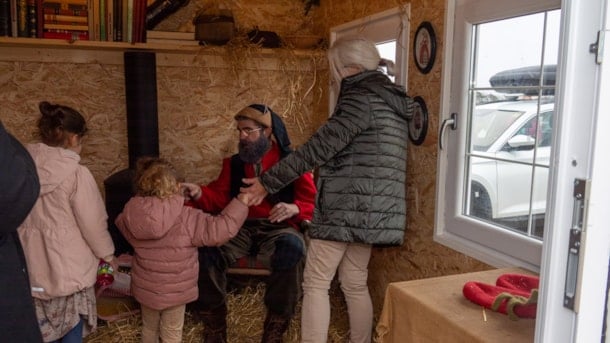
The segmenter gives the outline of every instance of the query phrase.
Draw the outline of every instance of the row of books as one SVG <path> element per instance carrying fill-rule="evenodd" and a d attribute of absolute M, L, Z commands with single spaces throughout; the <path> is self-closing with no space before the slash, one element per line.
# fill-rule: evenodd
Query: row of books
<path fill-rule="evenodd" d="M 0 0 L 0 36 L 46 38 L 52 38 L 74 40 L 89 40 L 127 42 L 144 42 L 146 29 L 145 24 L 147 0 Z"/>

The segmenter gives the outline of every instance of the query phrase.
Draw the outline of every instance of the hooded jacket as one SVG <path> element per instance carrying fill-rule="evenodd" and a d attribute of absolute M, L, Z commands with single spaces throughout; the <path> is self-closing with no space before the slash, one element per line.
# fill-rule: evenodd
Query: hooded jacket
<path fill-rule="evenodd" d="M 102 198 L 96 183 L 90 171 L 80 164 L 80 155 L 70 150 L 46 145 L 42 143 L 28 145 L 27 148 L 35 163 L 40 182 L 40 195 L 32 210 L 18 230 L 25 253 L 31 284 L 32 296 L 43 299 L 70 295 L 94 285 L 96 278 L 99 259 L 114 254 L 114 246 L 107 229 L 107 216 Z"/>
<path fill-rule="evenodd" d="M 236 198 L 232 200 L 219 215 L 213 216 L 195 208 L 184 206 L 184 197 L 176 195 L 165 199 L 136 196 L 129 200 L 115 222 L 120 231 L 135 250 L 131 273 L 131 294 L 142 304 L 157 311 L 194 301 L 198 296 L 197 282 L 199 270 L 197 246 L 220 246 L 235 236 L 245 220 L 248 212 L 248 207 Z"/>
<path fill-rule="evenodd" d="M 411 119 L 413 111 L 413 100 L 407 96 L 403 88 L 392 83 L 385 75 L 378 71 L 366 71 L 343 79 L 336 107 L 332 116 L 309 140 L 261 176 L 261 181 L 267 192 L 274 193 L 306 171 L 319 166 L 317 183 L 318 195 L 309 234 L 311 238 L 345 242 L 387 245 L 399 245 L 403 242 L 406 219 L 405 178 L 406 174 L 408 129 L 407 121 Z"/>

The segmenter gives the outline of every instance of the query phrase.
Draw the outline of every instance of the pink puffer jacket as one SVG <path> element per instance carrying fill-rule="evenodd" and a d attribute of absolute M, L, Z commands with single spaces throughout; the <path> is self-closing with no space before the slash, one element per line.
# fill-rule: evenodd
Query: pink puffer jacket
<path fill-rule="evenodd" d="M 234 198 L 218 216 L 212 216 L 198 209 L 184 206 L 184 197 L 176 195 L 166 199 L 136 196 L 129 200 L 115 222 L 117 226 L 134 249 L 135 253 L 132 264 L 132 279 L 131 290 L 134 297 L 142 304 L 153 309 L 160 310 L 194 301 L 198 296 L 197 282 L 199 270 L 197 246 L 220 246 L 236 235 L 248 215 L 248 206 Z"/>
<path fill-rule="evenodd" d="M 27 145 L 27 148 L 35 162 L 41 186 L 40 196 L 29 215 L 18 230 L 26 258 L 33 297 L 45 299 L 69 295 L 94 285 L 99 259 L 112 255 L 114 251 L 114 246 L 107 228 L 107 216 L 103 200 L 92 174 L 86 167 L 79 164 L 80 156 L 73 151 L 39 143 Z"/>

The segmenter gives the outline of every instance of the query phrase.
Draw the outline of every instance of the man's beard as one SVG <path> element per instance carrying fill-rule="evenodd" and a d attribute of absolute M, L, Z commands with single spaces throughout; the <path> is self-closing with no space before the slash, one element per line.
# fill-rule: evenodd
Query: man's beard
<path fill-rule="evenodd" d="M 271 142 L 267 137 L 261 135 L 257 140 L 252 142 L 245 140 L 240 140 L 238 145 L 239 151 L 239 155 L 242 161 L 246 163 L 255 163 L 259 161 L 269 149 Z"/>

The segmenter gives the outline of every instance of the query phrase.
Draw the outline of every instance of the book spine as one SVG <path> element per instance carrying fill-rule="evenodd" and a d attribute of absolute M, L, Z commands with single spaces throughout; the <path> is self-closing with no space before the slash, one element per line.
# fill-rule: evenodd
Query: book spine
<path fill-rule="evenodd" d="M 134 42 L 144 42 L 144 33 L 145 31 L 144 20 L 146 13 L 146 0 L 134 0 L 134 31 L 133 36 Z"/>
<path fill-rule="evenodd" d="M 10 6 L 10 12 L 11 28 L 10 30 L 12 38 L 17 36 L 18 28 L 17 21 L 18 15 L 17 4 L 17 0 L 9 0 Z"/>
<path fill-rule="evenodd" d="M 28 31 L 27 12 L 27 0 L 17 0 L 17 37 L 27 37 L 29 33 Z"/>
<path fill-rule="evenodd" d="M 127 35 L 127 42 L 133 42 L 133 10 L 134 0 L 127 0 L 127 27 L 126 31 Z"/>
<path fill-rule="evenodd" d="M 113 28 L 114 35 L 113 40 L 115 41 L 119 41 L 119 42 L 123 40 L 122 36 L 123 34 L 123 19 L 122 8 L 123 10 L 122 0 L 114 0 L 113 5 L 114 3 L 114 30 Z"/>
<path fill-rule="evenodd" d="M 74 31 L 59 31 L 57 32 L 45 30 L 43 33 L 43 38 L 51 39 L 55 39 L 78 40 L 89 40 L 89 37 L 88 32 Z"/>
<path fill-rule="evenodd" d="M 106 2 L 106 38 L 107 41 L 113 41 L 114 32 L 113 31 L 113 18 L 114 14 L 113 9 L 113 0 L 105 0 Z"/>
<path fill-rule="evenodd" d="M 37 15 L 36 0 L 27 0 L 26 4 L 27 14 L 27 23 L 28 37 L 36 38 L 37 36 Z"/>
<path fill-rule="evenodd" d="M 87 10 L 81 10 L 63 9 L 59 8 L 45 7 L 43 3 L 43 14 L 46 15 L 59 15 L 70 16 L 87 17 L 89 11 Z"/>
<path fill-rule="evenodd" d="M 81 0 L 69 0 L 65 1 L 61 0 L 46 0 L 42 3 L 44 8 L 51 8 L 61 10 L 61 9 L 66 10 L 82 10 L 86 11 L 87 7 L 86 0 L 83 4 Z"/>
<path fill-rule="evenodd" d="M 106 8 L 106 4 L 105 0 L 99 0 L 100 3 L 98 16 L 100 30 L 99 28 L 99 40 L 102 41 L 106 41 Z"/>
<path fill-rule="evenodd" d="M 44 24 L 44 29 L 55 30 L 67 30 L 84 31 L 88 31 L 88 26 L 86 25 L 76 25 L 68 23 L 63 24 L 45 23 Z"/>
<path fill-rule="evenodd" d="M 100 9 L 100 0 L 93 0 L 94 4 L 94 9 L 92 14 L 94 31 L 94 37 L 90 39 L 98 41 L 100 40 L 100 17 L 99 13 Z"/>
<path fill-rule="evenodd" d="M 89 39 L 95 39 L 94 36 L 94 31 L 95 33 L 94 27 L 93 16 L 94 0 L 87 0 L 87 5 L 88 9 L 86 14 L 88 26 L 88 31 Z"/>
<path fill-rule="evenodd" d="M 43 28 L 43 20 L 44 22 L 43 13 L 43 1 L 45 0 L 34 0 L 36 5 L 36 37 L 38 38 L 42 38 Z"/>
<path fill-rule="evenodd" d="M 44 22 L 52 23 L 55 22 L 76 23 L 80 23 L 84 24 L 88 23 L 88 18 L 85 16 L 78 16 L 64 15 L 48 14 L 44 14 L 43 18 Z"/>
<path fill-rule="evenodd" d="M 10 1 L 8 0 L 0 0 L 0 36 L 11 36 L 11 23 L 10 12 L 11 14 Z"/>

